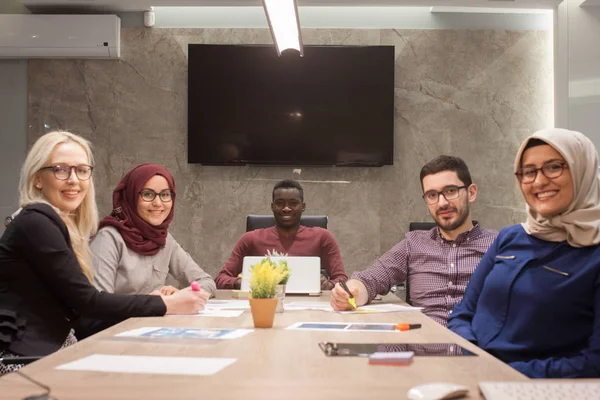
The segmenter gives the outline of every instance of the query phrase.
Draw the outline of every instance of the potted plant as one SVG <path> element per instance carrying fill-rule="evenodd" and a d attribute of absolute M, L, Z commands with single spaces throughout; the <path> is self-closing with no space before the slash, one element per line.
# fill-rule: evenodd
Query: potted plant
<path fill-rule="evenodd" d="M 286 286 L 289 278 L 291 274 L 291 271 L 288 267 L 287 260 L 283 259 L 284 260 L 280 260 L 275 264 L 281 264 L 283 267 L 283 276 L 281 280 L 277 286 L 275 298 L 276 296 L 279 300 L 276 309 L 276 313 L 282 313 L 284 310 L 284 301 L 286 290 Z M 267 258 L 276 257 L 287 257 L 287 254 L 283 253 L 280 253 L 275 250 L 271 251 L 267 251 Z"/>
<path fill-rule="evenodd" d="M 250 297 L 249 301 L 255 328 L 270 328 L 273 324 L 274 316 L 278 301 L 278 299 L 275 295 L 279 284 L 286 274 L 285 270 L 287 266 L 280 262 L 276 264 L 268 257 L 267 257 L 251 267 L 252 275 L 250 279 Z"/>

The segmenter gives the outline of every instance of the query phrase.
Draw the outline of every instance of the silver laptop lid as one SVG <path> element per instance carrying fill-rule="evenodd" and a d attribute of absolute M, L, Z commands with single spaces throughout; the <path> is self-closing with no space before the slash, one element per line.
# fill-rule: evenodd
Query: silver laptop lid
<path fill-rule="evenodd" d="M 281 259 L 287 260 L 288 264 L 288 268 L 292 271 L 286 287 L 286 294 L 308 294 L 312 295 L 320 293 L 320 278 L 321 270 L 320 257 L 298 256 L 289 256 L 285 257 L 271 257 L 271 260 L 275 262 Z M 250 271 L 251 266 L 259 262 L 266 257 L 258 256 L 245 256 L 243 262 L 242 275 L 247 279 L 242 279 L 241 290 L 246 291 L 250 290 L 249 280 L 252 275 Z"/>

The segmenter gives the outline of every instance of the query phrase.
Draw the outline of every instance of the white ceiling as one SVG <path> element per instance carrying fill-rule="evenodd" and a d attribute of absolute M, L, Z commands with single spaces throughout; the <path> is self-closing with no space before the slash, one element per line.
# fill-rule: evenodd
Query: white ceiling
<path fill-rule="evenodd" d="M 586 0 L 580 5 L 585 6 L 600 6 L 600 0 Z"/>
<path fill-rule="evenodd" d="M 147 10 L 151 6 L 261 6 L 261 0 L 16 0 L 33 10 L 40 9 L 72 7 L 77 8 L 99 8 L 112 11 L 138 11 Z M 437 6 L 514 8 L 529 9 L 535 8 L 550 9 L 559 4 L 563 0 L 297 0 L 299 6 L 414 6 L 422 7 Z M 586 0 L 590 2 L 598 2 L 598 0 Z"/>

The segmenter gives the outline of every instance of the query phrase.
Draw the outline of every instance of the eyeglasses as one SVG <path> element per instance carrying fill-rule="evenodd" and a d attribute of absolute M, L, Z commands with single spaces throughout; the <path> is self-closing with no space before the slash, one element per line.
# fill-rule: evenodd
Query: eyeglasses
<path fill-rule="evenodd" d="M 142 189 L 139 193 L 143 201 L 148 202 L 153 202 L 157 195 L 161 201 L 165 203 L 171 202 L 173 198 L 173 193 L 169 190 L 164 190 L 158 193 L 151 189 Z"/>
<path fill-rule="evenodd" d="M 544 176 L 549 179 L 555 179 L 561 176 L 564 170 L 569 168 L 566 163 L 559 161 L 555 161 L 544 165 L 540 168 L 526 167 L 528 168 L 522 168 L 517 172 L 515 174 L 521 183 L 527 184 L 535 181 L 537 177 L 539 171 L 541 171 Z"/>
<path fill-rule="evenodd" d="M 438 191 L 432 190 L 427 192 L 422 196 L 426 203 L 430 205 L 438 203 L 440 195 L 443 195 L 446 200 L 453 200 L 459 198 L 459 190 L 468 188 L 466 186 L 446 186 L 442 191 Z"/>
<path fill-rule="evenodd" d="M 48 169 L 53 171 L 55 177 L 60 180 L 68 180 L 71 175 L 73 170 L 75 170 L 76 175 L 79 180 L 83 181 L 87 180 L 91 177 L 92 173 L 94 167 L 84 164 L 74 166 L 70 166 L 64 163 L 59 163 L 54 165 L 41 168 L 39 170 L 44 170 Z"/>

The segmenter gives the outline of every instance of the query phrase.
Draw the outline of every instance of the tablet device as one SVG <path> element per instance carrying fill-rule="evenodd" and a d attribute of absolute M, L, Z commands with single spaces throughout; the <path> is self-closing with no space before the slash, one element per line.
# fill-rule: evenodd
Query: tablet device
<path fill-rule="evenodd" d="M 478 355 L 454 343 L 341 343 L 323 342 L 318 345 L 327 356 L 358 356 L 367 357 L 373 353 L 392 352 L 414 352 L 414 356 L 476 356 Z"/>

